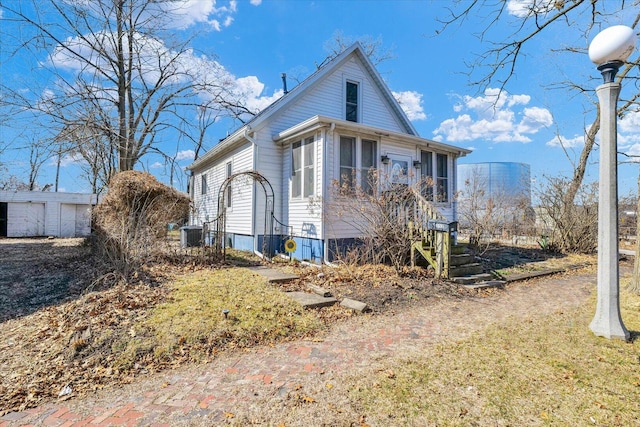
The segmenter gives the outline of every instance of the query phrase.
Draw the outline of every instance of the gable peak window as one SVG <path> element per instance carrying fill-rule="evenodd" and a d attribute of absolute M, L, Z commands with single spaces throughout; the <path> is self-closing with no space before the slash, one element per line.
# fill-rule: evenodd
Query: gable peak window
<path fill-rule="evenodd" d="M 345 116 L 345 120 L 353 122 L 359 122 L 358 111 L 359 87 L 358 82 L 348 81 L 346 83 L 346 101 Z"/>

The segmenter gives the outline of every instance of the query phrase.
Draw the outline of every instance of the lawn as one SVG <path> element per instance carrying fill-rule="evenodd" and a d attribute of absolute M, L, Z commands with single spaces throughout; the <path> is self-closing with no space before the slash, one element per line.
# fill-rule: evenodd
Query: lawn
<path fill-rule="evenodd" d="M 349 397 L 374 425 L 384 425 L 392 420 L 395 425 L 425 426 L 430 425 L 453 426 L 486 425 L 612 425 L 627 426 L 640 424 L 640 344 L 637 340 L 640 329 L 640 297 L 622 291 L 621 306 L 623 319 L 636 340 L 630 343 L 596 337 L 586 326 L 593 316 L 594 298 L 578 309 L 531 320 L 514 319 L 478 332 L 468 339 L 441 344 L 392 361 L 372 373 L 366 380 L 351 378 L 348 388 Z"/>

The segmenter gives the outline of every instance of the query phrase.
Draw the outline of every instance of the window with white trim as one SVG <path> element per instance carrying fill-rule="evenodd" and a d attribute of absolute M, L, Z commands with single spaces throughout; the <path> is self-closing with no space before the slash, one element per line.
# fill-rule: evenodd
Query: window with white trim
<path fill-rule="evenodd" d="M 345 93 L 346 97 L 345 101 L 345 120 L 353 122 L 359 122 L 358 106 L 359 108 L 359 83 L 352 81 L 346 81 Z"/>
<path fill-rule="evenodd" d="M 232 207 L 232 187 L 230 182 L 227 187 L 226 192 L 225 199 L 227 209 L 228 208 Z M 232 164 L 233 163 L 230 162 L 226 163 L 226 178 L 228 178 L 232 176 Z"/>
<path fill-rule="evenodd" d="M 437 199 L 438 202 L 448 202 L 448 186 L 449 182 L 448 177 L 448 156 L 444 154 L 439 154 L 439 152 L 436 156 L 437 170 L 436 169 L 437 177 L 436 183 Z"/>
<path fill-rule="evenodd" d="M 428 200 L 444 203 L 449 201 L 449 189 L 448 166 L 448 155 L 439 153 L 435 153 L 428 151 L 421 151 L 421 167 L 422 195 Z"/>
<path fill-rule="evenodd" d="M 314 137 L 308 137 L 308 138 L 292 143 L 291 173 L 291 198 L 309 197 L 314 195 L 315 183 L 315 150 Z"/>
<path fill-rule="evenodd" d="M 373 195 L 376 184 L 376 172 L 375 174 L 377 163 L 377 141 L 364 139 L 361 142 L 361 149 L 360 180 L 361 190 L 367 194 Z"/>
<path fill-rule="evenodd" d="M 339 169 L 340 173 L 339 179 L 340 185 L 343 189 L 355 189 L 355 185 L 358 184 L 363 192 L 370 194 L 374 194 L 377 163 L 377 141 L 346 136 L 340 136 L 340 153 L 339 157 L 340 165 Z"/>
<path fill-rule="evenodd" d="M 207 176 L 206 174 L 202 174 L 201 177 L 201 193 L 202 195 L 206 195 L 207 193 Z"/>

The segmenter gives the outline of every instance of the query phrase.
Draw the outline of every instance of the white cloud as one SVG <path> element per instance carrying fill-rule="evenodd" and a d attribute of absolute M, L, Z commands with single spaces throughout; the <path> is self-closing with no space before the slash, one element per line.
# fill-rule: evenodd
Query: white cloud
<path fill-rule="evenodd" d="M 509 0 L 507 4 L 507 10 L 509 14 L 521 18 L 525 18 L 533 14 L 539 15 L 543 15 L 553 10 L 556 6 L 557 0 Z"/>
<path fill-rule="evenodd" d="M 255 112 L 259 112 L 281 97 L 282 97 L 284 93 L 282 89 L 275 90 L 272 95 L 262 95 L 265 85 L 255 76 L 236 78 L 234 93 L 237 98 L 243 101 L 248 109 Z"/>
<path fill-rule="evenodd" d="M 262 2 L 262 0 L 250 0 L 250 4 L 256 6 L 260 5 Z"/>
<path fill-rule="evenodd" d="M 636 157 L 640 157 L 640 143 L 636 143 L 627 148 L 624 152 L 629 156 Z M 633 160 L 636 161 L 640 161 L 640 160 Z"/>
<path fill-rule="evenodd" d="M 411 121 L 418 120 L 425 120 L 427 116 L 424 111 L 422 103 L 422 94 L 415 91 L 404 91 L 400 92 L 391 92 Z"/>
<path fill-rule="evenodd" d="M 66 167 L 81 164 L 85 162 L 84 158 L 78 153 L 68 154 L 63 156 L 60 160 L 60 167 Z M 53 157 L 49 162 L 49 165 L 56 166 L 58 161 L 57 157 Z"/>
<path fill-rule="evenodd" d="M 154 162 L 150 167 L 150 169 L 160 169 L 164 167 L 164 165 L 163 164 L 159 162 Z"/>
<path fill-rule="evenodd" d="M 573 148 L 583 146 L 585 142 L 585 135 L 577 135 L 572 138 L 567 138 L 563 136 L 557 136 L 547 142 L 546 141 L 546 145 L 552 147 L 556 147 Z"/>
<path fill-rule="evenodd" d="M 463 96 L 453 108 L 455 112 L 460 114 L 456 117 L 448 119 L 442 122 L 434 132 L 434 139 L 441 141 L 454 142 L 480 140 L 485 140 L 495 142 L 517 142 L 526 143 L 531 141 L 530 136 L 554 123 L 550 110 L 538 107 L 521 108 L 530 102 L 531 96 L 524 94 L 511 95 L 504 91 L 489 87 L 481 97 Z"/>
<path fill-rule="evenodd" d="M 230 26 L 234 19 L 233 17 L 238 11 L 237 4 L 237 0 L 231 0 L 221 6 L 217 0 L 178 0 L 174 2 L 159 3 L 167 14 L 164 24 L 170 27 L 183 30 L 200 23 L 208 24 L 214 31 L 220 31 L 224 28 Z M 251 4 L 255 6 L 260 5 L 261 1 L 252 1 Z"/>
<path fill-rule="evenodd" d="M 626 132 L 624 133 L 633 132 L 640 133 L 640 113 L 636 112 L 631 112 L 627 114 L 622 118 L 618 121 L 618 125 L 621 132 Z"/>
<path fill-rule="evenodd" d="M 190 149 L 188 150 L 179 151 L 176 156 L 176 160 L 178 161 L 185 160 L 193 160 L 195 157 L 195 151 Z"/>

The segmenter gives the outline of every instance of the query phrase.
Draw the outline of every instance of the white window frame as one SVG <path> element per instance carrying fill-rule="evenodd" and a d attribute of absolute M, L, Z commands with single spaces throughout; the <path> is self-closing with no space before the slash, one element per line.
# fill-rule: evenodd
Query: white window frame
<path fill-rule="evenodd" d="M 208 193 L 207 174 L 205 173 L 204 172 L 201 176 L 201 184 L 200 193 L 201 195 L 205 195 Z"/>
<path fill-rule="evenodd" d="M 311 135 L 292 142 L 291 145 L 291 167 L 289 181 L 289 192 L 291 200 L 297 200 L 306 199 L 315 195 L 316 191 L 316 174 L 317 140 L 316 135 Z M 300 195 L 293 195 L 294 185 L 294 176 L 296 172 L 294 169 L 294 146 L 299 144 L 300 154 L 300 169 L 296 170 L 300 172 L 300 189 L 299 187 Z M 307 188 L 305 187 L 306 177 L 311 173 L 311 185 L 310 192 L 307 192 Z M 308 157 L 305 148 L 307 145 L 311 145 L 311 163 L 307 164 Z"/>
<path fill-rule="evenodd" d="M 363 89 L 363 84 L 361 79 L 349 77 L 350 76 L 343 76 L 343 91 L 342 116 L 346 122 L 347 121 L 354 123 L 363 123 L 362 110 L 362 101 L 363 97 L 362 93 Z M 356 121 L 351 121 L 347 119 L 347 83 L 355 84 L 357 86 L 357 90 Z"/>
<path fill-rule="evenodd" d="M 368 171 L 371 167 L 376 170 L 380 170 L 380 139 L 367 136 L 361 136 L 350 134 L 338 134 L 337 157 L 337 181 L 342 186 L 344 183 L 342 171 L 343 167 L 349 167 L 351 170 L 351 189 L 355 190 L 356 186 L 365 191 L 365 189 L 362 185 L 362 181 L 364 177 L 364 173 Z M 341 160 L 341 150 L 343 137 L 353 140 L 354 148 L 354 154 L 355 164 L 349 165 L 342 165 Z M 362 141 L 369 141 L 374 142 L 374 149 L 375 151 L 373 160 L 374 164 L 364 169 L 362 165 L 363 154 L 362 145 Z M 378 188 L 371 188 L 369 194 L 376 192 Z"/>
<path fill-rule="evenodd" d="M 427 200 L 437 204 L 449 204 L 451 201 L 451 185 L 452 173 L 450 165 L 451 163 L 451 154 L 427 149 L 421 149 L 419 152 L 420 160 L 422 164 L 421 169 L 421 174 L 420 179 L 423 180 L 428 176 L 423 173 L 425 167 L 422 156 L 422 153 L 431 153 L 431 169 L 432 175 L 429 177 L 433 180 L 432 185 L 429 189 L 431 190 L 427 195 L 423 194 Z M 445 161 L 445 168 L 446 176 L 440 176 L 438 168 L 438 158 L 444 155 Z M 443 192 L 439 191 L 441 181 L 445 181 L 446 182 L 444 195 L 446 196 L 445 200 L 441 199 Z"/>
<path fill-rule="evenodd" d="M 230 208 L 232 208 L 232 193 L 233 195 L 232 187 L 232 183 L 230 182 L 226 189 L 227 194 L 225 196 L 225 207 L 229 209 Z M 225 170 L 226 178 L 228 179 L 233 173 L 233 167 L 231 159 L 230 161 L 226 162 L 225 165 Z"/>

